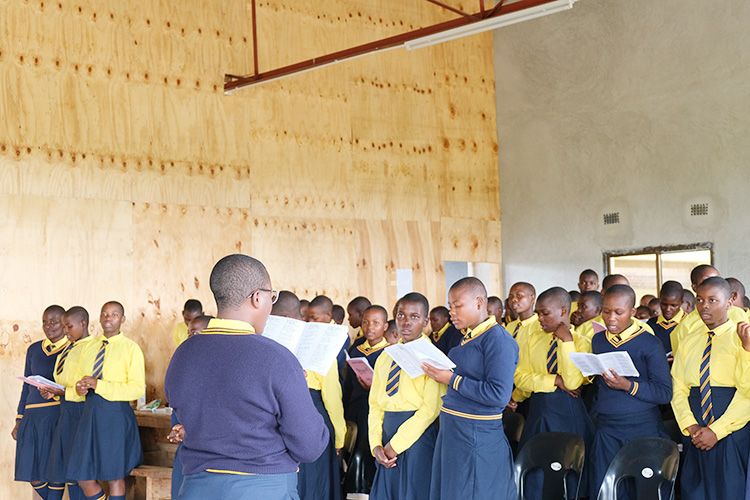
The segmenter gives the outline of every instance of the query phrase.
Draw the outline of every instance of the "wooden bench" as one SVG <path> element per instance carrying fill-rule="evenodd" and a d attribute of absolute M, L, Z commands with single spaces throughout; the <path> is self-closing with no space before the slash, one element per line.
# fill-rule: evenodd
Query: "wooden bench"
<path fill-rule="evenodd" d="M 167 500 L 171 498 L 171 486 L 172 468 L 152 465 L 143 465 L 131 471 L 130 475 L 136 478 L 133 498 L 136 500 Z M 145 478 L 145 490 L 141 482 L 137 478 Z"/>

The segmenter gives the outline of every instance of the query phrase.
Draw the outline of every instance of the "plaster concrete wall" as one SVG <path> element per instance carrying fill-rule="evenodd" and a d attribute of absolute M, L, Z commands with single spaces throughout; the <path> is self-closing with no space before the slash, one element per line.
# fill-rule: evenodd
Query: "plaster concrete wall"
<path fill-rule="evenodd" d="M 554 285 L 575 288 L 579 272 L 586 267 L 603 272 L 603 251 L 713 241 L 715 263 L 724 276 L 734 275 L 750 285 L 750 91 L 750 2 L 739 0 L 708 2 L 700 0 L 580 0 L 572 10 L 497 30 L 494 36 L 502 226 L 503 288 L 519 280 L 531 281 L 540 290 Z M 690 204 L 709 203 L 709 216 L 690 217 Z M 620 212 L 621 224 L 604 226 L 603 213 Z"/>

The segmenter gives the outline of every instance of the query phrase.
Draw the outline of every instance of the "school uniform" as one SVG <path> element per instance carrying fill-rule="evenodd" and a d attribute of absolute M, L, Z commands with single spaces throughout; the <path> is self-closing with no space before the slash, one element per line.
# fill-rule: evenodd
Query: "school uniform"
<path fill-rule="evenodd" d="M 684 316 L 678 325 L 674 328 L 670 334 L 670 342 L 673 352 L 676 352 L 680 342 L 685 336 L 690 334 L 694 330 L 700 330 L 704 324 L 697 308 L 690 313 Z M 743 309 L 733 306 L 728 311 L 728 319 L 730 319 L 736 324 L 749 321 L 748 316 Z"/>
<path fill-rule="evenodd" d="M 37 388 L 24 382 L 17 411 L 16 419 L 19 423 L 17 432 L 14 480 L 23 482 L 39 481 L 43 484 L 39 487 L 46 487 L 47 479 L 47 463 L 53 435 L 60 413 L 60 403 L 57 399 L 49 400 L 44 399 Z M 53 343 L 47 338 L 30 345 L 27 351 L 23 376 L 40 375 L 52 381 L 54 374 L 54 368 L 57 356 L 70 344 L 66 337 Z"/>
<path fill-rule="evenodd" d="M 533 315 L 525 320 L 516 319 L 506 326 L 506 331 L 508 331 L 516 341 L 519 347 L 519 359 L 523 354 L 523 348 L 527 338 L 531 332 L 541 327 L 538 320 L 538 316 L 535 312 Z M 512 399 L 519 404 L 529 399 L 530 393 L 515 387 L 512 394 Z M 528 411 L 528 403 L 524 403 L 523 405 L 519 405 L 518 412 L 526 416 Z"/>
<path fill-rule="evenodd" d="M 377 446 L 385 446 L 389 443 L 398 456 L 395 468 L 388 469 L 377 463 L 375 476 L 370 495 L 370 500 L 427 500 L 429 494 L 433 455 L 437 433 L 435 422 L 439 412 L 441 398 L 445 392 L 445 386 L 424 375 L 411 379 L 393 360 L 387 352 L 383 352 L 376 361 L 369 399 L 368 435 L 370 448 L 373 453 Z"/>
<path fill-rule="evenodd" d="M 615 455 L 624 444 L 634 439 L 646 437 L 656 437 L 669 438 L 664 429 L 659 405 L 668 403 L 672 396 L 672 385 L 669 367 L 661 340 L 650 334 L 635 322 L 617 336 L 606 331 L 597 333 L 592 340 L 591 349 L 594 354 L 613 352 L 627 352 L 639 373 L 639 377 L 628 377 L 631 383 L 629 391 L 611 389 L 600 376 L 596 376 L 598 425 L 592 445 L 587 453 L 589 468 L 590 485 L 589 498 L 596 498 L 609 466 Z M 628 491 L 623 491 L 618 494 L 618 498 L 628 499 Z"/>
<path fill-rule="evenodd" d="M 177 347 L 188 338 L 188 333 L 189 331 L 188 326 L 183 320 L 174 327 L 172 336 L 176 347 Z"/>
<path fill-rule="evenodd" d="M 79 366 L 82 354 L 86 348 L 87 344 L 95 340 L 95 337 L 88 336 L 78 340 L 61 352 L 56 361 L 54 371 L 54 378 L 57 383 L 65 386 L 65 394 L 60 399 L 60 416 L 53 435 L 47 467 L 47 473 L 50 481 L 58 483 L 68 482 L 69 495 L 73 498 L 77 495 L 82 498 L 82 493 L 78 485 L 67 481 L 67 468 L 81 414 L 83 410 L 85 398 L 77 393 L 75 386 L 79 379 Z"/>
<path fill-rule="evenodd" d="M 672 351 L 670 336 L 672 332 L 678 325 L 684 317 L 686 313 L 680 308 L 672 319 L 666 320 L 662 313 L 657 317 L 652 318 L 647 322 L 654 332 L 654 334 L 662 343 L 665 353 L 671 353 Z"/>
<path fill-rule="evenodd" d="M 744 382 L 736 378 L 742 374 L 741 367 L 750 357 L 743 348 L 737 335 L 735 323 L 731 319 L 711 332 L 705 324 L 681 338 L 677 347 L 672 370 L 673 386 L 672 405 L 678 425 L 684 435 L 683 442 L 684 463 L 681 478 L 682 496 L 684 500 L 712 500 L 740 498 L 744 490 L 748 469 L 748 451 L 750 447 L 750 400 L 742 389 Z M 701 451 L 694 446 L 686 429 L 695 424 L 710 428 L 719 440 L 710 451 Z"/>
<path fill-rule="evenodd" d="M 430 500 L 451 500 L 459 498 L 465 500 L 516 499 L 517 493 L 514 481 L 512 452 L 503 429 L 502 414 L 510 399 L 513 386 L 513 375 L 519 358 L 517 344 L 506 330 L 497 324 L 493 316 L 474 328 L 463 330 L 464 337 L 460 345 L 450 352 L 449 357 L 456 364 L 440 409 L 440 428 L 433 461 Z"/>
<path fill-rule="evenodd" d="M 119 333 L 108 338 L 101 336 L 87 343 L 81 354 L 78 380 L 84 376 L 92 376 L 98 379 L 96 390 L 89 390 L 87 395 L 74 440 L 67 469 L 68 478 L 75 481 L 92 480 L 110 481 L 127 477 L 132 469 L 142 464 L 143 458 L 137 422 L 129 402 L 143 396 L 145 389 L 145 371 L 143 355 L 139 344 Z"/>
<path fill-rule="evenodd" d="M 602 331 L 606 330 L 606 325 L 605 327 L 603 317 L 600 313 L 600 315 L 580 325 L 576 330 L 578 334 L 587 338 L 590 340 L 593 339 L 594 335 Z M 633 317 L 630 319 L 649 333 L 653 335 L 654 331 L 650 325 L 637 318 Z"/>
<path fill-rule="evenodd" d="M 300 462 L 316 460 L 328 442 L 328 431 L 309 397 L 301 365 L 290 351 L 276 342 L 255 333 L 252 326 L 242 320 L 211 319 L 207 328 L 181 345 L 171 359 L 165 379 L 165 393 L 176 417 L 186 429 L 181 454 L 182 468 L 185 475 L 180 494 L 180 500 L 255 498 L 271 500 L 299 499 L 296 490 L 297 470 Z"/>
<path fill-rule="evenodd" d="M 367 340 L 364 335 L 360 326 L 357 330 L 352 340 L 351 339 L 351 344 L 348 349 L 349 355 L 359 346 L 363 344 Z"/>
<path fill-rule="evenodd" d="M 448 321 L 438 332 L 434 332 L 430 335 L 430 339 L 438 349 L 440 349 L 446 356 L 451 349 L 459 344 L 462 338 L 462 334 Z"/>
<path fill-rule="evenodd" d="M 573 432 L 583 437 L 586 443 L 590 444 L 593 434 L 593 425 L 581 398 L 576 398 L 559 389 L 555 385 L 556 376 L 560 374 L 569 390 L 574 390 L 582 386 L 586 380 L 569 358 L 571 352 L 591 352 L 590 342 L 570 329 L 573 341 L 563 342 L 552 333 L 547 333 L 539 326 L 529 334 L 520 352 L 520 359 L 514 378 L 517 389 L 529 394 L 529 411 L 519 443 L 520 450 L 533 435 L 546 432 Z"/>
<path fill-rule="evenodd" d="M 342 399 L 342 389 L 339 380 L 339 372 L 338 365 L 335 361 L 325 376 L 311 371 L 306 371 L 309 393 L 316 408 L 322 417 L 329 432 L 328 444 L 324 451 L 315 461 L 300 464 L 298 475 L 298 492 L 301 500 L 339 500 L 341 496 L 339 465 L 336 450 L 343 447 L 346 429 Z"/>

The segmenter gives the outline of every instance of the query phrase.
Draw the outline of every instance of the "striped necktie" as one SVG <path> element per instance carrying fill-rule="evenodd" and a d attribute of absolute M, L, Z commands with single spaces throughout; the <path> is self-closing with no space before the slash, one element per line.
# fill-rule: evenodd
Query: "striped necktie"
<path fill-rule="evenodd" d="M 548 373 L 553 374 L 557 374 L 557 355 L 558 341 L 556 336 L 553 336 L 550 347 L 547 354 L 547 367 Z"/>
<path fill-rule="evenodd" d="M 102 375 L 104 356 L 106 347 L 109 341 L 104 340 L 99 350 L 95 361 L 94 368 L 92 376 L 97 379 L 101 379 Z"/>
<path fill-rule="evenodd" d="M 521 326 L 521 325 L 520 321 L 516 326 L 513 332 L 513 337 L 514 339 L 518 337 L 517 336 Z"/>
<path fill-rule="evenodd" d="M 712 344 L 712 339 L 715 334 L 709 330 L 707 340 L 700 366 L 700 389 L 701 405 L 702 419 L 705 425 L 709 425 L 714 422 L 714 416 L 712 408 L 711 388 L 710 379 L 710 359 Z"/>
<path fill-rule="evenodd" d="M 398 392 L 401 369 L 399 365 L 393 360 L 389 371 L 388 380 L 386 386 L 386 394 L 390 397 L 394 396 Z"/>
<path fill-rule="evenodd" d="M 72 342 L 61 353 L 58 358 L 58 365 L 56 369 L 56 375 L 60 375 L 62 373 L 64 365 L 69 353 L 73 346 Z"/>

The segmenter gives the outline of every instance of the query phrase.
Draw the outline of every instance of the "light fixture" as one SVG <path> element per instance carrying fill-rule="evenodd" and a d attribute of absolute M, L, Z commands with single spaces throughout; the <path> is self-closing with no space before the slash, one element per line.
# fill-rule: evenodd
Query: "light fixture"
<path fill-rule="evenodd" d="M 407 50 L 414 50 L 472 35 L 548 15 L 563 11 L 572 9 L 573 5 L 577 0 L 558 0 L 507 14 L 500 14 L 494 17 L 463 26 L 403 43 Z"/>

